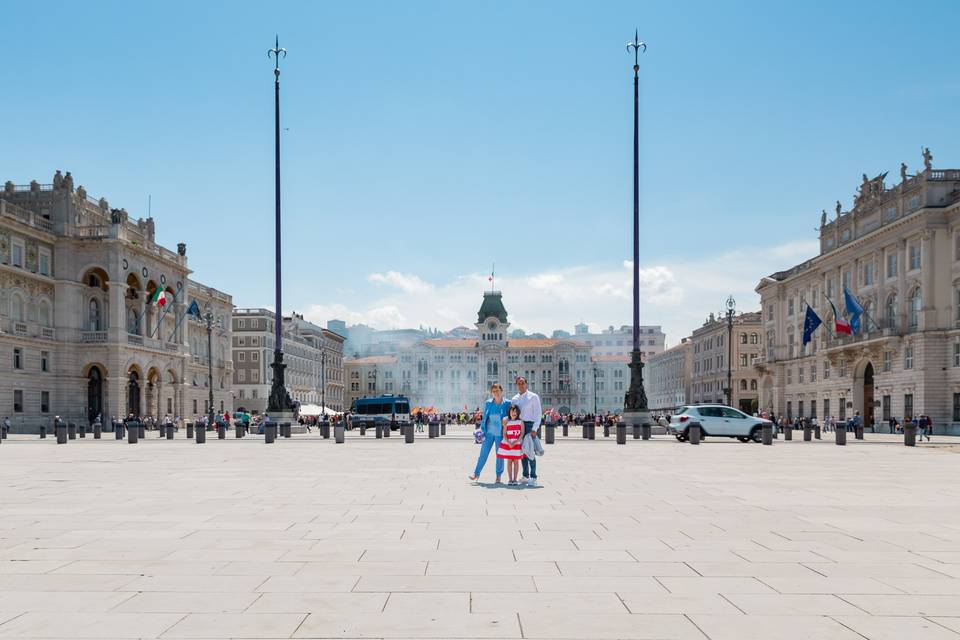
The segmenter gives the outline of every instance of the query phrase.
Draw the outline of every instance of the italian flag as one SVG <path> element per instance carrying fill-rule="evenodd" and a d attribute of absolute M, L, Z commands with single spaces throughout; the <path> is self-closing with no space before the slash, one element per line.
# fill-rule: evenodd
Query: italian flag
<path fill-rule="evenodd" d="M 172 302 L 172 295 L 158 287 L 151 298 L 150 303 L 162 308 L 163 308 L 170 302 Z"/>
<path fill-rule="evenodd" d="M 835 321 L 835 328 L 834 330 L 836 334 L 841 334 L 852 335 L 852 331 L 850 323 L 840 315 L 834 303 L 828 299 L 830 303 Z"/>

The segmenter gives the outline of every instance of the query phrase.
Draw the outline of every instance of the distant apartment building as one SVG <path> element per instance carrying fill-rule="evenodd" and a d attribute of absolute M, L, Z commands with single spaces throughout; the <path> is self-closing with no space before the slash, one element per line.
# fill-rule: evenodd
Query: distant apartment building
<path fill-rule="evenodd" d="M 581 323 L 575 326 L 574 334 L 570 339 L 590 347 L 593 356 L 630 356 L 633 346 L 633 328 L 629 325 L 623 325 L 618 329 L 611 326 L 599 333 L 590 333 L 588 325 Z M 640 338 L 641 354 L 645 358 L 663 351 L 665 347 L 665 335 L 660 325 L 641 325 L 640 330 Z"/>
<path fill-rule="evenodd" d="M 693 370 L 691 380 L 692 403 L 726 403 L 727 373 L 728 359 L 731 364 L 732 405 L 748 413 L 757 412 L 759 397 L 758 383 L 760 375 L 754 366 L 762 355 L 763 346 L 760 339 L 762 329 L 761 314 L 757 311 L 734 315 L 732 326 L 732 346 L 729 340 L 730 328 L 726 317 L 711 314 L 702 326 L 694 331 L 690 339 L 693 346 Z M 729 359 L 732 347 L 732 360 Z"/>
<path fill-rule="evenodd" d="M 693 362 L 693 343 L 691 338 L 683 338 L 679 344 L 647 358 L 644 376 L 650 410 L 656 412 L 668 412 L 691 402 L 692 395 L 691 391 Z"/>

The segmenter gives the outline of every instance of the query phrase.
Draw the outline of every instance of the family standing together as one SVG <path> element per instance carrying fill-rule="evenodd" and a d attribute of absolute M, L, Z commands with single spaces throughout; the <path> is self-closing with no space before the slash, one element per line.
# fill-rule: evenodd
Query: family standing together
<path fill-rule="evenodd" d="M 480 423 L 483 439 L 475 470 L 469 478 L 474 481 L 478 480 L 492 450 L 496 450 L 496 483 L 501 484 L 505 463 L 509 463 L 508 485 L 524 484 L 533 487 L 537 486 L 537 464 L 536 455 L 531 453 L 542 448 L 537 440 L 542 418 L 542 409 L 539 395 L 528 389 L 527 381 L 522 375 L 515 379 L 517 393 L 508 401 L 504 399 L 502 386 L 496 382 L 491 387 L 491 398 L 486 401 Z M 517 476 L 522 467 L 522 478 Z"/>

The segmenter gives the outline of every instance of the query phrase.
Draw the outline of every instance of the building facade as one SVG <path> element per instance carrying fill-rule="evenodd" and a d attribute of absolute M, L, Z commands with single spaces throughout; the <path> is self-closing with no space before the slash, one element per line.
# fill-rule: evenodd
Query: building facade
<path fill-rule="evenodd" d="M 588 412 L 619 414 L 623 411 L 626 392 L 630 382 L 629 356 L 619 355 L 601 355 L 591 357 L 592 371 L 586 372 L 588 376 L 587 392 L 589 396 L 585 405 L 581 405 L 580 410 Z M 593 381 L 588 379 L 592 373 Z"/>
<path fill-rule="evenodd" d="M 572 340 L 590 346 L 594 356 L 630 356 L 633 346 L 633 328 L 629 325 L 624 325 L 617 329 L 611 326 L 599 333 L 590 333 L 588 325 L 581 323 L 576 325 Z M 640 332 L 641 355 L 646 358 L 661 352 L 665 349 L 665 336 L 660 325 L 641 325 Z"/>
<path fill-rule="evenodd" d="M 6 182 L 0 195 L 0 343 L 4 364 L 0 369 L 0 414 L 10 417 L 15 430 L 36 431 L 40 425 L 49 425 L 55 415 L 83 423 L 99 415 L 105 420 L 133 413 L 138 416 L 189 415 L 207 403 L 207 377 L 198 378 L 199 368 L 210 357 L 203 329 L 203 346 L 196 343 L 199 325 L 185 317 L 192 300 L 209 310 L 224 328 L 213 339 L 215 407 L 230 408 L 232 366 L 228 354 L 232 302 L 229 295 L 191 281 L 184 243 L 174 252 L 156 244 L 153 218 L 132 220 L 125 209 L 112 209 L 105 198 L 92 199 L 82 185 L 75 188 L 72 174 L 57 171 L 51 184 Z M 160 291 L 171 301 L 163 309 L 152 301 Z"/>
<path fill-rule="evenodd" d="M 657 413 L 668 413 L 691 402 L 692 398 L 693 342 L 691 338 L 683 338 L 679 344 L 647 359 L 645 369 L 645 380 L 648 390 L 648 405 L 651 411 Z"/>
<path fill-rule="evenodd" d="M 345 401 L 343 354 L 344 337 L 336 332 L 318 326 L 305 320 L 302 315 L 294 313 L 283 319 L 283 348 L 286 367 L 284 379 L 291 399 L 303 405 L 309 404 L 322 405 L 334 411 L 342 411 L 349 406 Z M 266 309 L 235 309 L 233 321 L 233 340 L 234 382 L 237 406 L 251 412 L 262 413 L 266 410 L 273 378 L 272 362 L 275 343 L 275 313 Z"/>
<path fill-rule="evenodd" d="M 900 420 L 922 414 L 931 416 L 936 433 L 960 432 L 960 170 L 933 170 L 931 155 L 925 150 L 923 171 L 911 176 L 903 164 L 899 183 L 887 188 L 884 174 L 871 180 L 864 176 L 852 210 L 845 213 L 838 201 L 833 221 L 821 214 L 819 256 L 763 279 L 756 288 L 761 297 L 765 354 L 756 368 L 761 378 L 761 404 L 787 416 L 834 416 L 845 420 L 858 411 L 881 431 L 892 416 Z M 831 300 L 843 314 L 845 289 L 850 291 L 865 310 L 861 331 L 852 336 L 834 335 Z M 808 304 L 824 322 L 805 347 L 802 343 L 804 316 Z"/>
<path fill-rule="evenodd" d="M 692 350 L 691 399 L 692 403 L 727 403 L 726 393 L 729 358 L 731 381 L 731 405 L 751 414 L 758 411 L 760 378 L 754 366 L 762 354 L 760 312 L 748 312 L 734 315 L 731 330 L 726 317 L 717 317 L 712 313 L 701 327 L 695 330 L 690 339 Z"/>
<path fill-rule="evenodd" d="M 477 338 L 432 338 L 421 340 L 391 356 L 347 360 L 349 398 L 386 393 L 400 394 L 409 397 L 413 406 L 434 407 L 448 411 L 473 410 L 483 403 L 493 382 L 501 382 L 508 396 L 515 390 L 514 379 L 519 375 L 525 376 L 531 389 L 540 394 L 543 406 L 568 411 L 592 410 L 592 366 L 589 346 L 570 339 L 509 338 L 509 323 L 500 292 L 485 292 L 476 325 Z M 374 382 L 373 392 L 368 386 Z"/>

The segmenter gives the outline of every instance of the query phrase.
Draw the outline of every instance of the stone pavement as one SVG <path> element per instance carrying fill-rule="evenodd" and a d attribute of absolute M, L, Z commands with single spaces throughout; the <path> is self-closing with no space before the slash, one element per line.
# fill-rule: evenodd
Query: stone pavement
<path fill-rule="evenodd" d="M 829 442 L 776 441 L 772 447 L 711 439 L 699 448 L 664 436 L 649 442 L 560 438 L 541 461 L 543 488 L 512 489 L 467 481 L 478 448 L 463 429 L 459 435 L 407 445 L 396 434 L 386 441 L 350 434 L 344 446 L 310 433 L 266 447 L 260 437 L 193 444 L 180 432 L 172 443 L 150 436 L 135 447 L 112 439 L 71 441 L 62 447 L 35 437 L 11 436 L 0 447 L 0 638 L 610 638 L 671 639 L 960 640 L 960 448 L 937 442 L 910 450 L 881 435 L 840 448 Z M 483 477 L 492 480 L 492 459 Z"/>

